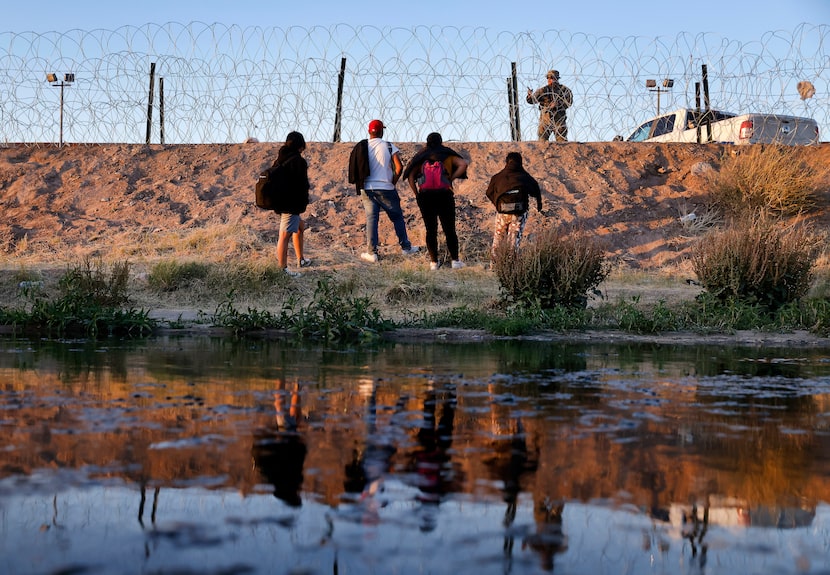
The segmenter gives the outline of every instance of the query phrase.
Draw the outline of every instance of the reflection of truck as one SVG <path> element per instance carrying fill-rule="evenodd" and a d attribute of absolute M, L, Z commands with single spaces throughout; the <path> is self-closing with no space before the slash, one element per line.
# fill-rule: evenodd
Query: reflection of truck
<path fill-rule="evenodd" d="M 777 143 L 789 145 L 805 145 L 819 143 L 819 130 L 816 121 L 810 118 L 769 114 L 747 114 L 739 115 L 713 110 L 706 111 L 686 108 L 682 108 L 670 113 L 656 117 L 639 126 L 626 140 L 634 142 L 713 142 L 738 144 L 761 143 Z"/>

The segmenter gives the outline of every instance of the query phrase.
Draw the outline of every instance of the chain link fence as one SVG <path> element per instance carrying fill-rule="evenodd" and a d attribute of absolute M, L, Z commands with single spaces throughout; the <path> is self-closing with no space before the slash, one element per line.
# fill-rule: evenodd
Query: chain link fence
<path fill-rule="evenodd" d="M 207 143 L 232 143 L 254 138 L 260 141 L 282 141 L 289 130 L 299 130 L 311 141 L 355 141 L 365 137 L 367 120 L 380 117 L 388 126 L 387 137 L 399 141 L 422 141 L 430 131 L 440 131 L 448 141 L 506 141 L 513 140 L 508 85 L 514 65 L 518 87 L 519 140 L 535 140 L 538 110 L 524 100 L 526 89 L 543 86 L 547 69 L 557 69 L 574 94 L 574 104 L 567 114 L 571 141 L 611 141 L 617 134 L 627 136 L 638 124 L 655 115 L 659 97 L 660 111 L 695 105 L 695 88 L 706 65 L 712 108 L 733 112 L 777 113 L 816 118 L 824 136 L 830 128 L 830 26 L 804 24 L 789 32 L 767 32 L 757 41 L 742 43 L 709 34 L 680 34 L 676 37 L 599 37 L 556 30 L 533 33 L 507 33 L 484 28 L 429 27 L 395 28 L 338 25 L 331 27 L 242 27 L 199 23 L 168 23 L 89 31 L 0 33 L 0 138 L 7 143 Z M 673 86 L 659 91 L 645 87 L 648 79 L 673 81 Z M 811 82 L 816 94 L 803 100 L 797 87 L 800 82 Z M 75 74 L 72 83 L 65 82 L 66 74 Z"/>

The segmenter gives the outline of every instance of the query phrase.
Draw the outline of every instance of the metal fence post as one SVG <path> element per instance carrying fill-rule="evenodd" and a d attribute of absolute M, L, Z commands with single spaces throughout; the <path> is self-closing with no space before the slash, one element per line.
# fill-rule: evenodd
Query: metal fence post
<path fill-rule="evenodd" d="M 341 138 L 342 105 L 343 91 L 346 63 L 346 59 L 344 56 L 341 60 L 341 65 L 338 80 L 337 100 L 336 107 L 335 123 L 333 139 L 335 143 L 340 142 Z"/>
<path fill-rule="evenodd" d="M 153 105 L 155 64 L 153 61 L 150 68 L 150 78 L 149 93 L 146 128 L 146 144 L 150 144 L 151 138 L 152 109 Z"/>

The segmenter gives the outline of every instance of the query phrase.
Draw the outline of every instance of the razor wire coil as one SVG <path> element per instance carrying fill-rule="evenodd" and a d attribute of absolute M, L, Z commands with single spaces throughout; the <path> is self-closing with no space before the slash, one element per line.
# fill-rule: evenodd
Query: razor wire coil
<path fill-rule="evenodd" d="M 525 102 L 526 89 L 542 86 L 547 69 L 556 68 L 575 97 L 567 116 L 571 141 L 606 141 L 628 133 L 655 113 L 655 95 L 645 88 L 646 78 L 673 78 L 675 87 L 659 94 L 661 111 L 695 106 L 695 87 L 706 64 L 712 108 L 737 113 L 772 113 L 814 117 L 823 131 L 829 128 L 830 26 L 802 24 L 791 32 L 767 32 L 757 41 L 742 43 L 709 34 L 680 34 L 675 37 L 600 37 L 557 30 L 511 33 L 482 28 L 421 26 L 401 28 L 338 25 L 330 27 L 241 27 L 196 22 L 126 26 L 112 30 L 0 33 L 0 136 L 3 142 L 42 143 L 56 141 L 59 95 L 45 79 L 46 73 L 74 73 L 75 81 L 62 89 L 65 141 L 77 143 L 142 143 L 145 139 L 148 117 L 150 64 L 155 63 L 156 77 L 152 109 L 151 142 L 159 143 L 162 95 L 165 143 L 231 143 L 253 138 L 263 141 L 281 141 L 290 130 L 299 130 L 311 141 L 330 141 L 334 132 L 341 58 L 346 60 L 340 123 L 343 141 L 363 139 L 368 120 L 378 117 L 389 127 L 387 136 L 398 141 L 422 141 L 430 131 L 440 131 L 448 141 L 509 141 L 511 136 L 507 82 L 515 62 L 518 82 L 517 106 L 522 139 L 535 140 L 538 110 Z M 796 85 L 805 79 L 816 87 L 815 97 L 801 100 Z"/>

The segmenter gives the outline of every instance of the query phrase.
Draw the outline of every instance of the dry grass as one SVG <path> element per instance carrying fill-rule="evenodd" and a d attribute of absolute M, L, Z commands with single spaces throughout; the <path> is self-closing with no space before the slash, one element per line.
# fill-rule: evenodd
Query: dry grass
<path fill-rule="evenodd" d="M 825 165 L 819 168 L 809 166 L 803 159 L 802 150 L 796 147 L 768 145 L 752 145 L 732 149 L 731 153 L 723 158 L 720 170 L 711 176 L 712 196 L 717 204 L 739 217 L 749 213 L 760 211 L 780 215 L 794 215 L 808 211 L 816 206 L 821 183 L 827 177 L 828 169 Z"/>
<path fill-rule="evenodd" d="M 503 242 L 494 252 L 493 267 L 503 291 L 515 302 L 524 305 L 538 305 L 545 309 L 557 306 L 584 306 L 596 287 L 609 275 L 610 267 L 605 258 L 605 249 L 595 237 L 582 231 L 550 226 L 545 228 L 530 242 L 526 242 L 517 250 L 508 242 Z"/>
<path fill-rule="evenodd" d="M 291 298 L 303 302 L 312 300 L 319 279 L 330 277 L 341 293 L 356 297 L 368 297 L 386 316 L 397 320 L 454 306 L 469 305 L 486 305 L 498 295 L 498 285 L 493 275 L 475 264 L 463 270 L 442 269 L 432 273 L 422 256 L 404 257 L 394 252 L 377 265 L 367 265 L 347 250 L 318 249 L 311 239 L 313 266 L 302 270 L 302 278 L 288 278 L 276 265 L 275 238 L 265 238 L 240 225 L 214 224 L 185 231 L 144 230 L 115 233 L 106 238 L 92 237 L 82 246 L 69 249 L 56 237 L 53 241 L 35 244 L 24 238 L 0 254 L 0 280 L 0 306 L 17 306 L 21 299 L 20 281 L 43 281 L 44 291 L 56 290 L 58 278 L 72 266 L 92 257 L 108 265 L 128 261 L 132 272 L 129 287 L 131 299 L 139 307 L 154 310 L 154 316 L 175 319 L 179 313 L 192 318 L 199 312 L 211 312 L 222 302 L 232 298 L 237 307 L 277 311 Z M 485 252 L 489 246 L 468 244 L 464 253 Z M 289 250 L 289 265 L 293 267 L 294 252 Z"/>
<path fill-rule="evenodd" d="M 287 278 L 275 265 L 273 238 L 261 237 L 245 227 L 231 224 L 214 224 L 189 231 L 151 230 L 115 233 L 109 238 L 90 238 L 88 244 L 69 250 L 57 239 L 35 244 L 24 240 L 0 256 L 0 305 L 9 307 L 19 305 L 21 298 L 20 282 L 30 281 L 43 282 L 44 290 L 56 292 L 58 279 L 66 270 L 88 258 L 101 259 L 105 265 L 129 261 L 131 273 L 129 288 L 130 299 L 136 306 L 153 311 L 155 317 L 174 320 L 181 314 L 186 318 L 194 318 L 199 311 L 211 312 L 230 296 L 238 308 L 277 311 L 291 298 L 310 302 L 320 278 L 329 277 L 343 294 L 369 298 L 385 316 L 398 321 L 461 306 L 484 309 L 491 309 L 500 300 L 500 287 L 496 274 L 476 262 L 488 262 L 490 234 L 482 234 L 482 239 L 470 240 L 463 250 L 470 267 L 460 270 L 442 268 L 436 272 L 429 271 L 423 256 L 403 257 L 392 246 L 380 265 L 363 264 L 348 250 L 321 249 L 312 237 L 310 244 L 314 266 L 303 270 L 302 278 Z M 690 299 L 701 290 L 685 282 L 688 276 L 663 270 L 637 271 L 620 266 L 599 287 L 611 302 L 620 297 L 642 297 L 642 301 L 681 301 Z M 175 276 L 179 267 L 197 271 L 183 281 Z M 158 270 L 165 266 L 173 269 L 165 279 Z M 829 272 L 818 277 L 827 277 L 827 288 L 817 287 L 830 291 Z"/>
<path fill-rule="evenodd" d="M 261 254 L 272 254 L 272 246 L 251 230 L 241 225 L 220 223 L 187 230 L 140 229 L 123 232 L 114 232 L 105 236 L 90 236 L 84 244 L 69 248 L 62 243 L 59 234 L 36 242 L 24 237 L 14 242 L 7 238 L 0 237 L 0 246 L 5 246 L 6 250 L 0 250 L 0 265 L 6 266 L 10 265 L 39 266 L 57 262 L 67 262 L 80 261 L 86 258 L 99 258 L 110 262 L 126 260 L 150 264 L 160 260 L 172 258 L 180 260 L 197 259 L 210 262 L 237 261 L 242 258 L 256 258 Z"/>
<path fill-rule="evenodd" d="M 278 312 L 288 301 L 310 302 L 320 279 L 330 278 L 337 292 L 345 296 L 369 298 L 385 317 L 398 321 L 449 308 L 462 306 L 487 307 L 498 297 L 498 285 L 493 274 L 477 265 L 460 270 L 442 269 L 436 272 L 429 271 L 423 262 L 409 260 L 373 266 L 352 266 L 343 268 L 323 265 L 304 269 L 301 278 L 291 278 L 281 272 L 273 261 L 264 265 L 260 262 L 214 263 L 199 262 L 198 273 L 194 274 L 189 260 L 164 260 L 150 265 L 133 265 L 129 286 L 130 299 L 138 307 L 151 310 L 154 317 L 175 320 L 180 315 L 187 319 L 195 319 L 200 312 L 211 313 L 224 301 L 232 300 L 237 308 Z M 59 278 L 69 266 L 48 269 L 36 267 L 23 267 L 0 274 L 0 305 L 12 307 L 20 304 L 22 292 L 18 286 L 21 281 L 42 281 L 45 293 L 56 293 Z M 168 269 L 162 279 L 158 279 L 159 267 Z M 180 268 L 183 273 L 169 272 L 170 268 Z"/>
<path fill-rule="evenodd" d="M 128 290 L 131 300 L 137 307 L 152 310 L 153 316 L 173 320 L 180 316 L 193 319 L 201 312 L 213 312 L 219 304 L 231 297 L 238 308 L 277 311 L 290 299 L 311 301 L 319 279 L 330 277 L 342 294 L 369 298 L 386 317 L 399 321 L 462 306 L 490 310 L 500 299 L 500 287 L 496 275 L 479 261 L 489 263 L 490 233 L 468 234 L 463 251 L 469 267 L 454 271 L 445 266 L 436 272 L 430 271 L 423 256 L 403 257 L 392 247 L 378 266 L 361 263 L 353 252 L 341 249 L 321 249 L 313 236 L 309 244 L 314 266 L 304 269 L 302 278 L 288 278 L 276 267 L 274 238 L 263 238 L 243 226 L 228 224 L 213 224 L 188 231 L 146 230 L 114 233 L 108 238 L 90 237 L 88 243 L 69 250 L 58 240 L 34 244 L 25 240 L 9 251 L 0 254 L 0 305 L 12 307 L 21 302 L 20 281 L 42 281 L 46 292 L 56 292 L 58 279 L 68 269 L 89 258 L 100 260 L 107 265 L 129 261 L 131 274 Z M 652 292 L 660 299 L 685 299 L 689 294 L 688 286 L 660 272 L 638 273 L 621 271 L 600 287 L 614 293 L 642 294 L 646 300 Z M 293 266 L 291 249 L 288 263 Z"/>
<path fill-rule="evenodd" d="M 824 247 L 823 251 L 818 255 L 814 263 L 813 271 L 814 279 L 809 293 L 810 297 L 826 299 L 830 300 L 830 252 L 828 252 L 828 231 L 823 231 L 816 234 L 819 240 L 820 245 Z"/>
<path fill-rule="evenodd" d="M 686 236 L 698 236 L 718 228 L 722 226 L 724 221 L 721 211 L 714 207 L 698 207 L 693 209 L 684 203 L 678 208 L 679 214 L 678 219 L 684 230 Z"/>
<path fill-rule="evenodd" d="M 786 303 L 797 300 L 807 294 L 813 279 L 813 267 L 818 254 L 819 244 L 818 238 L 805 226 L 788 226 L 778 221 L 760 217 L 750 220 L 742 220 L 730 228 L 709 234 L 699 241 L 692 258 L 695 272 L 706 291 L 722 299 L 736 299 L 752 303 L 756 302 L 774 309 Z"/>

